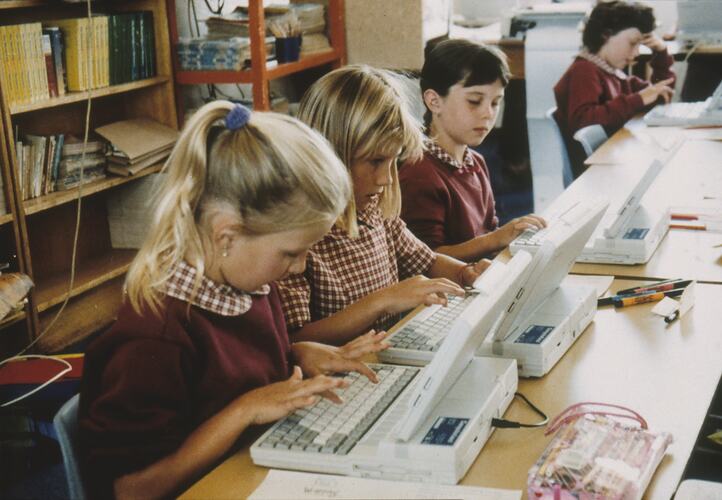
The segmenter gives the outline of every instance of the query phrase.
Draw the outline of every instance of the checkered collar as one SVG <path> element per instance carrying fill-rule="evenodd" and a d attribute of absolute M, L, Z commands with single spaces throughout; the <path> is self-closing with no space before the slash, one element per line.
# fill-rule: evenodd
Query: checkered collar
<path fill-rule="evenodd" d="M 424 142 L 427 151 L 438 160 L 458 170 L 473 168 L 474 164 L 471 153 L 468 147 L 465 147 L 463 158 L 463 162 L 459 162 L 453 157 L 442 147 L 435 141 L 428 137 Z"/>
<path fill-rule="evenodd" d="M 609 64 L 601 57 L 596 54 L 589 52 L 585 47 L 579 52 L 578 57 L 582 58 L 591 62 L 604 71 L 622 80 L 626 80 L 628 77 L 624 72 L 618 69 L 613 67 Z"/>
<path fill-rule="evenodd" d="M 219 284 L 205 276 L 201 277 L 199 285 L 193 294 L 194 286 L 198 271 L 183 260 L 172 267 L 172 273 L 166 285 L 165 293 L 170 296 L 189 303 L 211 312 L 224 316 L 239 316 L 245 313 L 252 307 L 252 295 L 267 295 L 270 291 L 270 285 L 264 285 L 258 290 L 251 293 L 242 292 L 226 284 Z"/>

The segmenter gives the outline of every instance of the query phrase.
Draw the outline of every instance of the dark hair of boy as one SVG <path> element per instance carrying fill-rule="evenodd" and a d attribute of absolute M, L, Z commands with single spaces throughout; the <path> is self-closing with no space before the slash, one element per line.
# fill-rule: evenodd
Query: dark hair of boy
<path fill-rule="evenodd" d="M 445 97 L 453 85 L 460 84 L 464 87 L 490 84 L 499 80 L 505 88 L 511 76 L 505 55 L 498 49 L 463 39 L 449 39 L 438 43 L 427 53 L 421 73 L 420 83 L 422 95 L 428 88 L 436 91 L 440 96 Z M 431 112 L 427 109 L 424 116 L 424 125 L 428 128 L 431 122 Z"/>
<path fill-rule="evenodd" d="M 655 27 L 655 18 L 651 7 L 638 3 L 628 3 L 624 1 L 613 1 L 598 4 L 591 12 L 584 28 L 582 39 L 584 46 L 592 53 L 597 53 L 606 42 L 608 38 L 626 29 L 636 28 L 643 34 L 651 33 Z"/>

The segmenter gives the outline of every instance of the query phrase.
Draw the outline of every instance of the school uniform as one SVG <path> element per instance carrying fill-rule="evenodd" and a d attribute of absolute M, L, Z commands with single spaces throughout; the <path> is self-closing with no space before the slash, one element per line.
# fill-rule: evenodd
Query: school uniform
<path fill-rule="evenodd" d="M 646 108 L 638 92 L 649 86 L 651 82 L 634 76 L 629 76 L 620 70 L 614 68 L 598 55 L 582 50 L 554 88 L 557 107 L 554 117 L 563 135 L 570 155 L 575 177 L 582 173 L 584 156 L 580 157 L 581 147 L 575 144 L 573 134 L 578 130 L 587 126 L 597 124 L 602 125 L 609 136 L 618 130 L 630 119 Z M 651 83 L 655 83 L 675 76 L 671 68 L 674 59 L 665 51 L 653 52 L 649 63 L 652 69 Z"/>
<path fill-rule="evenodd" d="M 427 140 L 424 156 L 420 161 L 403 165 L 399 172 L 402 195 L 402 218 L 414 234 L 431 248 L 447 245 L 456 245 L 497 229 L 498 221 L 488 168 L 480 154 L 466 147 L 463 157 L 463 162 L 459 162 L 433 140 Z"/>
<path fill-rule="evenodd" d="M 375 202 L 357 214 L 359 237 L 352 237 L 338 225 L 334 225 L 324 238 L 313 246 L 308 254 L 305 271 L 301 274 L 292 275 L 278 283 L 286 321 L 290 332 L 300 329 L 306 323 L 321 320 L 345 308 L 371 293 L 395 284 L 401 280 L 428 272 L 436 257 L 435 253 L 411 233 L 400 218 L 385 218 Z M 375 328 L 384 329 L 394 316 L 385 315 L 374 324 Z"/>
<path fill-rule="evenodd" d="M 122 475 L 142 469 L 175 451 L 197 427 L 244 392 L 289 378 L 292 368 L 290 344 L 276 287 L 267 285 L 250 295 L 202 276 L 196 296 L 192 298 L 197 271 L 182 261 L 174 269 L 161 304 L 161 315 L 137 314 L 127 302 L 122 306 L 116 324 L 87 348 L 79 409 L 80 439 L 85 477 L 89 479 L 92 497 L 111 497 L 113 480 Z"/>

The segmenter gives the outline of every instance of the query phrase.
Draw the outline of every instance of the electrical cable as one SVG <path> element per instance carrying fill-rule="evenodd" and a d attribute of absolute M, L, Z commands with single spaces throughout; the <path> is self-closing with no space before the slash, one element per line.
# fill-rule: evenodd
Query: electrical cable
<path fill-rule="evenodd" d="M 524 423 L 496 418 L 492 418 L 491 425 L 498 428 L 536 428 L 543 427 L 549 422 L 548 416 L 543 412 L 521 393 L 517 392 L 513 395 L 522 399 L 532 410 L 543 418 L 543 420 L 535 423 Z"/>
<path fill-rule="evenodd" d="M 92 104 L 92 93 L 89 87 L 87 91 L 86 111 L 83 140 L 83 148 L 81 154 L 79 174 L 79 183 L 77 189 L 77 206 L 71 258 L 70 274 L 67 292 L 61 305 L 54 317 L 42 331 L 39 335 L 14 356 L 0 361 L 0 367 L 11 361 L 30 358 L 50 359 L 58 361 L 66 365 L 65 369 L 47 381 L 23 395 L 8 402 L 2 403 L 0 407 L 5 407 L 20 401 L 42 389 L 59 378 L 73 368 L 67 361 L 49 356 L 29 354 L 24 353 L 32 347 L 50 331 L 64 311 L 71 297 L 76 275 L 77 251 L 82 208 L 82 190 L 84 182 L 84 164 L 89 133 L 89 127 Z M 87 30 L 86 43 L 87 52 L 92 56 L 93 44 L 93 30 Z M 85 61 L 87 74 L 92 76 L 91 65 L 92 57 L 87 57 Z M 90 0 L 86 0 L 87 12 L 88 19 L 92 19 L 92 12 Z"/>

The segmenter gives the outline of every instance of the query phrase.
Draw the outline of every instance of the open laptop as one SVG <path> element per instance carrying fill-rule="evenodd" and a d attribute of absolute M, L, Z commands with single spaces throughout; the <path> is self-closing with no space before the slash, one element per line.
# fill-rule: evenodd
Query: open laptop
<path fill-rule="evenodd" d="M 537 232 L 540 236 L 526 277 L 508 302 L 494 331 L 481 346 L 476 354 L 516 358 L 520 376 L 540 377 L 547 373 L 584 331 L 593 318 L 596 311 L 596 289 L 591 286 L 561 285 L 562 281 L 599 223 L 608 206 L 608 200 L 600 198 L 593 198 L 572 203 L 560 216 L 549 220 L 549 226 Z"/>
<path fill-rule="evenodd" d="M 717 47 L 722 46 L 722 19 L 719 0 L 677 0 L 677 24 L 676 37 L 682 47 L 694 46 Z"/>
<path fill-rule="evenodd" d="M 660 105 L 656 106 L 644 116 L 644 122 L 650 126 L 722 126 L 722 80 L 715 90 L 712 96 L 704 101 L 696 102 L 679 102 Z"/>
<path fill-rule="evenodd" d="M 486 273 L 476 282 L 477 290 L 469 306 L 458 316 L 445 341 L 430 364 L 424 368 L 381 364 L 371 365 L 381 381 L 376 385 L 355 373 L 346 375 L 351 385 L 339 393 L 345 402 L 339 406 L 323 399 L 310 408 L 299 410 L 274 425 L 253 444 L 250 452 L 254 463 L 265 466 L 395 480 L 455 484 L 466 472 L 492 432 L 491 419 L 503 415 L 517 388 L 517 371 L 515 360 L 475 357 L 474 353 L 492 328 L 504 305 L 509 291 L 518 285 L 532 259 L 528 253 L 522 251 L 507 264 L 497 263 L 498 272 Z"/>
<path fill-rule="evenodd" d="M 635 265 L 648 262 L 668 231 L 669 225 L 669 211 L 651 208 L 641 203 L 642 198 L 664 167 L 664 162 L 658 159 L 653 159 L 620 206 L 615 210 L 609 210 L 577 260 L 579 262 Z"/>

